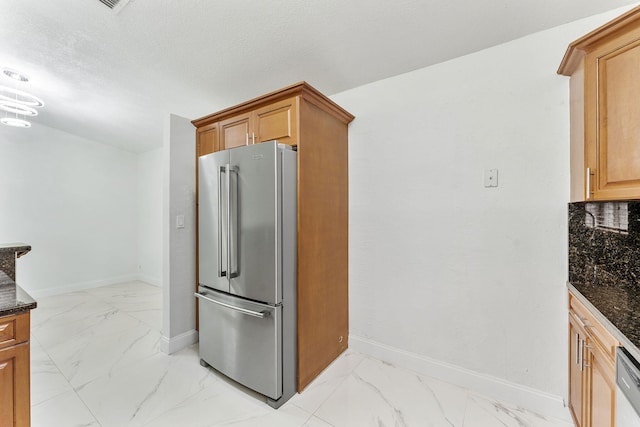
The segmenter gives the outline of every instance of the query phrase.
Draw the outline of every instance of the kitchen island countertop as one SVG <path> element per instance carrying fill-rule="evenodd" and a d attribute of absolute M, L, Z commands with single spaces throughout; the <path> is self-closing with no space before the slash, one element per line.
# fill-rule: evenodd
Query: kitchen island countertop
<path fill-rule="evenodd" d="M 0 272 L 0 317 L 10 315 L 20 314 L 36 308 L 38 303 L 26 292 L 15 283 L 8 275 L 1 271 Z"/>

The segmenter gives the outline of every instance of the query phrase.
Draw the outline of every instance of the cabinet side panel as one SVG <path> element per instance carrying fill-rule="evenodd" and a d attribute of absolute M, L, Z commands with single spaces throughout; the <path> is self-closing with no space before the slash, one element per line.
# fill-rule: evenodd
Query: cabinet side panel
<path fill-rule="evenodd" d="M 298 390 L 302 390 L 330 363 L 348 347 L 348 129 L 346 124 L 308 102 L 300 100 L 300 140 L 298 144 L 298 160 L 299 164 L 298 191 L 299 198 L 298 219 L 298 356 L 299 363 Z"/>
<path fill-rule="evenodd" d="M 571 181 L 570 198 L 571 202 L 583 201 L 585 198 L 585 176 L 586 171 L 585 160 L 585 143 L 584 122 L 585 118 L 584 103 L 584 65 L 582 64 L 571 77 L 570 82 L 570 159 Z"/>

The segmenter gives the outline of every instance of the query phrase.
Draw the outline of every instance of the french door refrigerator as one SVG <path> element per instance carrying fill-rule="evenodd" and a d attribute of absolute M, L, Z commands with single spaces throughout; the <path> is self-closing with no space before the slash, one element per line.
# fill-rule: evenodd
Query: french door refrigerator
<path fill-rule="evenodd" d="M 199 284 L 196 296 L 199 300 L 199 347 L 201 364 L 210 366 L 234 380 L 263 395 L 272 407 L 277 408 L 296 393 L 297 354 L 296 331 L 297 195 L 297 153 L 288 146 L 271 141 L 230 149 L 198 157 L 198 210 Z"/>

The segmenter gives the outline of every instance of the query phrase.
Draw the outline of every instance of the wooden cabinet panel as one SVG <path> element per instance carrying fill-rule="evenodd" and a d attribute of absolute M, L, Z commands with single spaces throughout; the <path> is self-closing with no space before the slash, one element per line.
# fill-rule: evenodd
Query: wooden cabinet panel
<path fill-rule="evenodd" d="M 0 402 L 3 402 L 0 405 L 0 427 L 13 426 L 14 415 L 15 411 L 14 404 L 14 391 L 15 369 L 15 358 L 13 357 L 13 351 L 10 356 L 8 350 L 0 351 Z"/>
<path fill-rule="evenodd" d="M 281 143 L 297 146 L 297 97 L 286 99 L 258 109 L 254 112 L 253 119 L 255 138 L 255 143 L 273 140 L 277 140 Z"/>
<path fill-rule="evenodd" d="M 300 129 L 298 189 L 299 193 L 298 234 L 298 249 L 300 254 L 298 262 L 298 313 L 299 365 L 298 376 L 299 390 L 303 389 L 333 360 L 348 347 L 348 161 L 347 128 L 341 122 L 312 104 L 302 101 L 299 112 L 304 118 L 304 126 Z"/>
<path fill-rule="evenodd" d="M 30 328 L 29 316 L 22 314 L 20 315 L 0 317 L 0 349 L 15 345 L 29 340 Z"/>
<path fill-rule="evenodd" d="M 640 199 L 640 122 L 636 119 L 640 114 L 640 82 L 637 78 L 637 71 L 640 67 L 640 6 L 613 20 L 570 44 L 558 72 L 571 77 L 571 201 Z"/>
<path fill-rule="evenodd" d="M 585 337 L 584 332 L 570 314 L 569 319 L 569 408 L 572 415 L 577 426 L 584 426 L 584 410 L 583 403 L 585 399 L 585 372 L 581 366 L 580 353 L 582 345 L 582 341 Z"/>
<path fill-rule="evenodd" d="M 602 56 L 598 56 L 596 64 L 598 77 L 598 127 L 597 152 L 599 157 L 597 162 L 598 180 L 596 190 L 599 195 L 615 197 L 616 193 L 627 191 L 633 187 L 640 195 L 640 144 L 640 81 L 636 73 L 640 68 L 640 40 Z M 594 55 L 600 55 L 597 50 Z"/>
<path fill-rule="evenodd" d="M 249 137 L 251 130 L 251 113 L 245 113 L 220 122 L 220 150 L 228 149 L 246 145 L 249 143 Z"/>
<path fill-rule="evenodd" d="M 212 153 L 220 150 L 219 143 L 219 127 L 217 123 L 202 127 L 204 128 L 197 129 L 196 139 L 197 137 L 197 157 L 204 155 Z"/>
<path fill-rule="evenodd" d="M 29 345 L 28 342 L 0 350 L 0 427 L 28 427 L 30 424 L 30 398 Z"/>
<path fill-rule="evenodd" d="M 600 351 L 597 345 L 594 344 L 589 346 L 587 356 L 590 376 L 588 394 L 590 398 L 589 415 L 589 425 L 593 427 L 615 427 L 615 401 L 616 395 L 615 372 L 615 366 L 608 355 Z"/>

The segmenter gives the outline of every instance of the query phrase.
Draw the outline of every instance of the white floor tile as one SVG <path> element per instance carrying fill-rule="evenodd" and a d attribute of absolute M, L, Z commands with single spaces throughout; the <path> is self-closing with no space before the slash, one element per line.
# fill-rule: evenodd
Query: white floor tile
<path fill-rule="evenodd" d="M 323 372 L 301 393 L 294 396 L 289 402 L 313 414 L 329 397 L 347 377 L 364 360 L 364 356 L 359 353 L 347 350 Z"/>
<path fill-rule="evenodd" d="M 405 370 L 371 359 L 365 359 L 320 408 L 314 415 L 337 427 L 350 426 L 418 426 L 422 425 L 443 426 L 462 426 L 463 416 L 468 396 L 465 390 L 434 381 Z M 446 393 L 436 394 L 437 389 L 446 389 Z"/>
<path fill-rule="evenodd" d="M 464 421 L 464 427 L 520 427 L 524 426 L 531 427 L 573 427 L 573 423 L 553 419 L 549 419 L 521 408 L 517 408 L 494 400 L 483 396 L 471 394 L 469 400 L 466 411 Z"/>
<path fill-rule="evenodd" d="M 186 401 L 192 396 L 207 389 L 218 380 L 207 369 L 200 366 L 193 353 L 180 353 L 170 356 L 160 353 L 149 358 L 112 371 L 107 375 L 97 378 L 78 390 L 79 395 L 95 415 L 103 427 L 142 426 L 172 408 Z"/>
<path fill-rule="evenodd" d="M 36 405 L 54 397 L 74 390 L 54 363 L 42 348 L 36 339 L 32 338 L 30 342 L 31 376 L 31 404 Z"/>
<path fill-rule="evenodd" d="M 315 416 L 312 416 L 304 425 L 303 427 L 335 427 L 330 424 Z"/>
<path fill-rule="evenodd" d="M 79 388 L 90 381 L 100 376 L 109 374 L 116 369 L 152 356 L 159 352 L 159 348 L 161 336 L 158 331 L 139 321 L 123 314 L 115 313 L 102 323 L 94 328 L 79 335 L 63 341 L 54 346 L 47 349 L 48 354 L 74 388 Z"/>
<path fill-rule="evenodd" d="M 32 405 L 31 418 L 31 427 L 101 427 L 82 401 L 75 392 L 70 391 L 36 405 Z"/>

